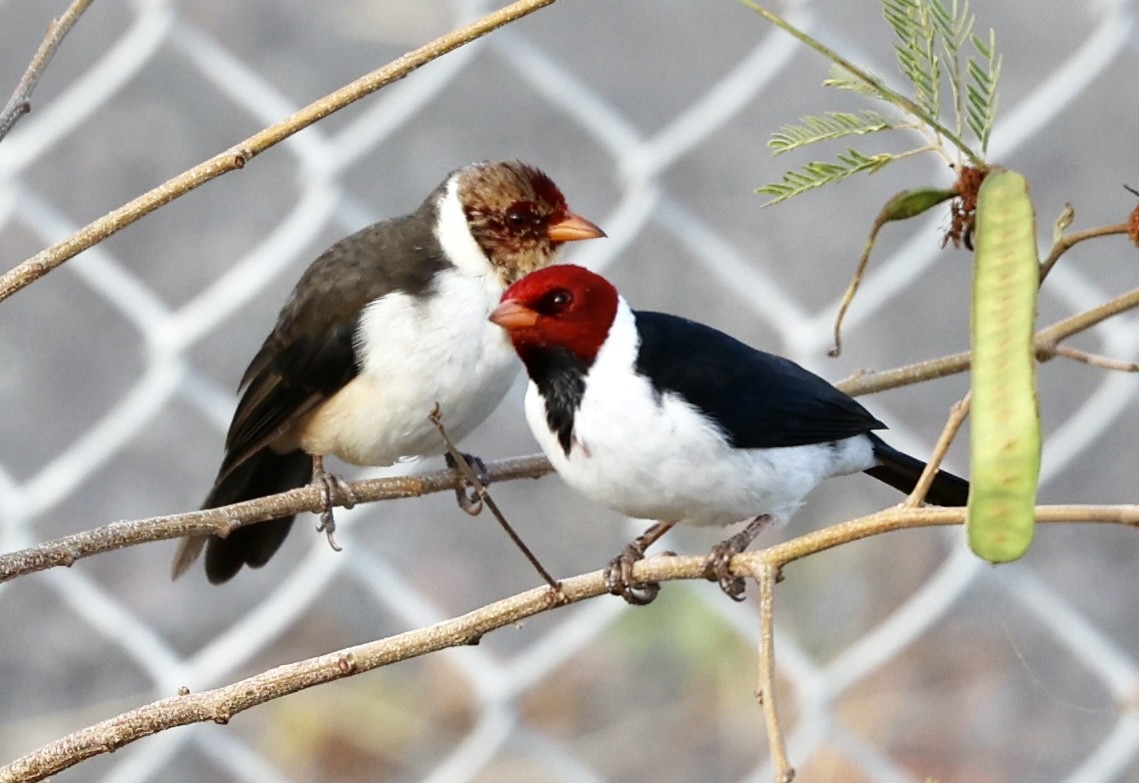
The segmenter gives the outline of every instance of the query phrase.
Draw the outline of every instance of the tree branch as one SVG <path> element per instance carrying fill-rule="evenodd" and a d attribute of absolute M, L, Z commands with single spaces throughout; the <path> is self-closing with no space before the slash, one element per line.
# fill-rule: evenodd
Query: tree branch
<path fill-rule="evenodd" d="M 768 734 L 769 751 L 771 755 L 777 783 L 790 783 L 796 774 L 788 758 L 781 724 L 776 710 L 774 640 L 774 597 L 775 587 L 780 578 L 779 566 L 762 564 L 750 574 L 758 584 L 760 609 L 760 626 L 758 656 L 759 675 L 756 697 L 763 713 Z"/>
<path fill-rule="evenodd" d="M 922 505 L 944 458 L 969 413 L 971 404 L 971 391 L 951 407 L 949 415 L 933 451 L 914 488 L 902 504 L 907 507 L 918 507 Z"/>
<path fill-rule="evenodd" d="M 70 734 L 0 768 L 0 783 L 35 783 L 91 757 L 113 751 L 140 738 L 177 726 L 210 721 L 224 724 L 240 712 L 285 695 L 447 648 L 475 644 L 487 633 L 564 604 L 571 604 L 608 593 L 603 570 L 562 580 L 562 596 L 547 587 L 537 588 L 493 603 L 453 619 L 384 639 L 284 665 L 217 689 L 165 698 Z M 898 529 L 963 524 L 965 508 L 909 508 L 898 506 L 814 532 L 756 552 L 737 555 L 731 561 L 733 574 L 759 577 L 769 588 L 782 567 L 794 561 L 841 544 Z M 1070 522 L 1139 525 L 1138 505 L 1037 506 L 1036 517 L 1040 523 Z M 705 579 L 706 557 L 657 555 L 635 563 L 633 574 L 637 582 Z M 775 715 L 774 694 L 769 684 L 764 692 L 764 711 Z"/>
<path fill-rule="evenodd" d="M 302 512 L 320 512 L 323 508 L 319 490 L 314 487 L 304 487 L 275 495 L 220 508 L 131 521 L 121 521 L 0 556 L 0 583 L 24 574 L 60 566 L 70 566 L 78 559 L 127 546 L 197 534 L 227 535 L 237 527 Z M 846 393 L 857 396 L 913 384 L 966 371 L 970 365 L 970 352 L 964 352 L 880 372 L 859 374 L 836 385 Z M 447 470 L 418 476 L 358 481 L 350 485 L 358 503 L 413 497 L 456 488 L 460 478 L 452 471 Z M 1043 361 L 1056 354 L 1056 341 L 1092 327 L 1112 316 L 1139 306 L 1139 288 L 1092 309 L 1060 321 L 1036 334 L 1037 354 Z M 553 471 L 545 457 L 537 455 L 493 462 L 488 469 L 493 482 L 539 477 Z"/>
<path fill-rule="evenodd" d="M 971 365 L 971 353 L 967 351 L 883 371 L 859 373 L 835 385 L 845 393 L 856 396 L 878 392 L 952 375 L 968 370 Z M 1099 306 L 1062 320 L 1036 333 L 1035 348 L 1039 360 L 1045 361 L 1057 354 L 1057 346 L 1060 341 L 1076 334 L 1090 329 L 1111 317 L 1139 307 L 1139 287 L 1118 296 Z"/>
<path fill-rule="evenodd" d="M 49 24 L 46 34 L 10 98 L 0 113 L 0 142 L 4 139 L 19 119 L 31 110 L 31 96 L 41 76 L 64 38 L 93 0 L 74 0 L 62 16 L 53 19 Z"/>
<path fill-rule="evenodd" d="M 1058 236 L 1054 242 L 1046 258 L 1040 264 L 1040 278 L 1042 282 L 1065 252 L 1078 243 L 1089 239 L 1118 234 L 1126 236 L 1128 232 L 1128 223 L 1119 224 L 1096 227 Z"/>
<path fill-rule="evenodd" d="M 406 76 L 415 69 L 494 30 L 555 2 L 555 0 L 515 0 L 517 1 L 412 51 L 303 108 L 286 119 L 263 130 L 140 196 L 84 227 L 68 238 L 38 253 L 0 276 L 0 302 L 24 288 L 73 257 L 162 206 L 207 182 L 226 173 L 241 168 L 255 156 L 315 122 Z"/>
<path fill-rule="evenodd" d="M 216 534 L 224 537 L 239 527 L 300 512 L 318 513 L 323 510 L 320 487 L 311 485 L 281 493 L 224 507 L 131 521 L 120 521 L 0 556 L 0 583 L 25 574 L 60 566 L 69 566 L 78 560 L 105 552 L 143 543 L 171 539 L 193 534 Z M 415 497 L 455 489 L 461 485 L 462 478 L 454 471 L 447 469 L 416 476 L 360 480 L 350 485 L 358 503 Z M 497 460 L 486 467 L 492 482 L 541 477 L 553 470 L 542 455 Z"/>

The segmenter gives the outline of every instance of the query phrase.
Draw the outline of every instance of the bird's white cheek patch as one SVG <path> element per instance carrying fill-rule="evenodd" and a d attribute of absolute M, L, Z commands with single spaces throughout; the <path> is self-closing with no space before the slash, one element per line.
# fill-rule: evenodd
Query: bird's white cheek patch
<path fill-rule="evenodd" d="M 458 195 L 458 176 L 449 181 L 445 195 L 439 203 L 439 219 L 436 231 L 437 237 L 446 255 L 463 274 L 474 278 L 493 273 L 493 266 L 472 235 L 468 222 Z"/>

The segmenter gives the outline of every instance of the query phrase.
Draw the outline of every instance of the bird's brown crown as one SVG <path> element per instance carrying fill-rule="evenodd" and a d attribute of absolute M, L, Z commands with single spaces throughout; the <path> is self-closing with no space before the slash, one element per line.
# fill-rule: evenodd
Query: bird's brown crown
<path fill-rule="evenodd" d="M 552 263 L 562 242 L 605 236 L 599 228 L 570 210 L 561 191 L 549 177 L 537 168 L 519 161 L 503 161 L 471 165 L 459 173 L 458 195 L 474 239 L 498 271 L 506 286 L 528 273 Z"/>

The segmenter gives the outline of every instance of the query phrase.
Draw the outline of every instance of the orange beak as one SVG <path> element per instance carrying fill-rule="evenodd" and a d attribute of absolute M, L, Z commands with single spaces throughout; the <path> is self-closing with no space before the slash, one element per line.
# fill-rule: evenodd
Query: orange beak
<path fill-rule="evenodd" d="M 489 318 L 490 321 L 508 330 L 533 326 L 538 318 L 538 313 L 522 304 L 516 300 L 508 299 L 497 306 L 492 312 Z"/>
<path fill-rule="evenodd" d="M 567 212 L 561 219 L 550 224 L 547 229 L 548 238 L 555 242 L 564 242 L 606 237 L 605 232 L 594 223 L 572 212 Z"/>

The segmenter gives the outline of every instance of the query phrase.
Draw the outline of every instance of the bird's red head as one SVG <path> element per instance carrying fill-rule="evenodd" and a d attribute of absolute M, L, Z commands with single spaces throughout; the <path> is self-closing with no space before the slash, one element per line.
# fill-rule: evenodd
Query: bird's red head
<path fill-rule="evenodd" d="M 527 353 L 537 350 L 553 348 L 567 349 L 583 362 L 591 363 L 605 340 L 616 315 L 619 299 L 618 292 L 606 279 L 582 267 L 571 265 L 556 265 L 533 272 L 512 285 L 505 292 L 498 307 L 491 313 L 490 320 L 506 329 L 518 353 L 525 361 Z"/>

